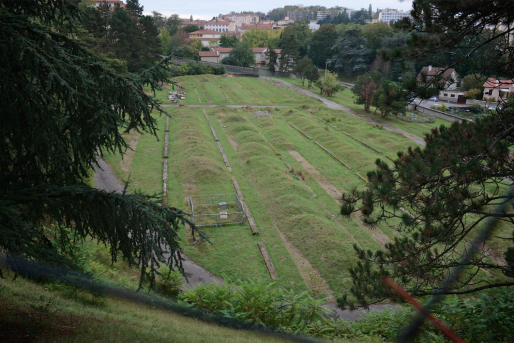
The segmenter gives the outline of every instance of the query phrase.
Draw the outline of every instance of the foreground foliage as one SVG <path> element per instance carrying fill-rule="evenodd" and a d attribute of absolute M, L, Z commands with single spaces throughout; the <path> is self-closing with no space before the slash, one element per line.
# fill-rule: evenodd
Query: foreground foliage
<path fill-rule="evenodd" d="M 136 192 L 132 195 L 109 193 L 92 188 L 87 182 L 101 150 L 121 153 L 128 147 L 120 133 L 131 130 L 148 132 L 155 135 L 157 130 L 151 111 L 166 114 L 159 106 L 159 102 L 144 92 L 144 85 L 152 90 L 160 89 L 159 82 L 167 81 L 167 59 L 135 78 L 118 74 L 109 68 L 71 35 L 75 22 L 83 18 L 74 2 L 63 0 L 36 2 L 0 1 L 0 34 L 3 38 L 0 44 L 2 71 L 0 79 L 2 135 L 0 147 L 0 248 L 5 252 L 55 263 L 74 264 L 62 252 L 67 250 L 71 243 L 66 234 L 60 234 L 61 240 L 52 242 L 43 226 L 54 222 L 58 231 L 70 226 L 76 234 L 74 240 L 93 238 L 109 246 L 112 261 L 116 261 L 121 253 L 124 259 L 141 267 L 140 286 L 148 277 L 153 281 L 161 263 L 182 267 L 177 232 L 181 223 L 188 222 L 183 211 L 169 207 L 162 207 L 157 198 Z"/>

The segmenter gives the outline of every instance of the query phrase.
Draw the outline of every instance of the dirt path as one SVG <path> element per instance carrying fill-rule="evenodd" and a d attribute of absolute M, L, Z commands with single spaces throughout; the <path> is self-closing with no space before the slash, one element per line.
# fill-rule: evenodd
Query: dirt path
<path fill-rule="evenodd" d="M 289 152 L 332 198 L 339 204 L 340 200 L 342 197 L 342 192 L 340 191 L 318 171 L 300 154 L 296 151 L 289 151 Z M 378 243 L 383 247 L 386 243 L 391 242 L 391 239 L 378 228 L 374 229 L 371 228 L 363 222 L 362 215 L 359 211 L 358 214 L 352 214 L 352 219 Z M 357 240 L 353 236 L 345 227 L 340 224 L 352 238 L 358 244 Z"/>
<path fill-rule="evenodd" d="M 260 76 L 260 78 L 268 79 L 273 81 L 280 82 L 290 87 L 290 89 L 298 92 L 304 95 L 318 99 L 323 102 L 324 105 L 330 108 L 344 111 L 355 117 L 365 120 L 372 124 L 377 125 L 381 125 L 386 129 L 390 131 L 397 132 L 410 139 L 420 145 L 425 146 L 426 144 L 424 139 L 397 128 L 388 124 L 383 123 L 356 112 L 333 101 L 325 98 L 319 95 L 307 90 L 303 89 L 285 81 L 268 77 Z"/>

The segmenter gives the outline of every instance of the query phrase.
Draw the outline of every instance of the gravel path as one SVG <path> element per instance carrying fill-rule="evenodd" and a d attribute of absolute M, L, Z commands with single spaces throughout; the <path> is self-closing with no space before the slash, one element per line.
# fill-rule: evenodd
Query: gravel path
<path fill-rule="evenodd" d="M 330 108 L 344 111 L 355 117 L 365 120 L 372 124 L 377 125 L 381 125 L 387 130 L 400 133 L 420 145 L 425 146 L 426 144 L 423 138 L 417 136 L 409 133 L 403 130 L 397 128 L 388 124 L 374 120 L 374 119 L 354 111 L 335 102 L 310 91 L 303 89 L 283 80 L 268 77 L 260 76 L 259 78 L 270 80 L 277 82 L 281 82 L 282 84 L 287 85 L 290 89 L 302 94 L 306 96 L 312 97 L 318 99 L 322 101 L 324 105 Z"/>
<path fill-rule="evenodd" d="M 224 283 L 222 279 L 214 275 L 204 268 L 198 265 L 186 256 L 182 255 L 185 259 L 183 262 L 183 267 L 189 282 L 184 285 L 184 289 L 191 289 L 196 287 L 200 283 L 211 283 L 214 281 L 220 284 Z M 122 193 L 123 189 L 123 186 L 115 175 L 110 167 L 103 159 L 99 158 L 98 161 L 99 167 L 95 167 L 95 175 L 93 179 L 96 188 L 111 192 Z"/>

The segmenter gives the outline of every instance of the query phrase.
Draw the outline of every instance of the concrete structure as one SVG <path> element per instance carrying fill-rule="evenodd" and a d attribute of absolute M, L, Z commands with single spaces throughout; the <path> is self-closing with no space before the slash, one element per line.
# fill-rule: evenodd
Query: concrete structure
<path fill-rule="evenodd" d="M 509 97 L 514 91 L 514 79 L 506 80 L 501 80 L 494 78 L 488 78 L 484 85 L 483 84 L 484 90 L 484 99 L 493 98 L 497 101 L 506 101 Z"/>
<path fill-rule="evenodd" d="M 445 91 L 440 91 L 439 96 L 439 101 L 444 102 L 442 101 L 457 103 L 462 104 L 466 104 L 466 98 L 464 97 L 465 91 L 453 90 L 443 90 Z"/>
<path fill-rule="evenodd" d="M 423 67 L 417 77 L 418 83 L 419 81 L 422 85 L 426 85 L 422 78 L 422 74 L 426 74 L 426 84 L 433 86 L 435 82 L 434 77 L 441 75 L 442 79 L 438 83 L 444 83 L 444 90 L 456 90 L 458 81 L 458 75 L 454 68 L 448 68 L 433 67 L 430 65 L 426 67 Z"/>
<path fill-rule="evenodd" d="M 338 9 L 332 8 L 334 9 L 324 10 L 319 10 L 317 13 L 317 20 L 322 20 L 329 16 L 332 18 L 333 18 L 341 13 L 342 13 L 342 11 Z"/>
<path fill-rule="evenodd" d="M 124 2 L 120 0 L 95 0 L 94 6 L 97 7 L 104 2 L 106 2 L 111 9 L 111 10 L 114 9 L 118 4 L 121 8 L 125 8 L 126 6 Z"/>
<path fill-rule="evenodd" d="M 224 20 L 217 18 L 214 19 L 214 20 L 207 22 L 203 25 L 205 30 L 206 29 L 211 30 L 218 32 L 222 32 L 235 31 L 236 29 L 235 23 L 229 20 Z"/>
<path fill-rule="evenodd" d="M 294 23 L 294 20 L 289 19 L 289 17 L 284 17 L 286 18 L 278 21 L 277 20 L 277 25 L 280 26 L 288 25 Z"/>
<path fill-rule="evenodd" d="M 205 62 L 217 63 L 221 63 L 222 58 L 221 57 L 219 52 L 217 51 L 199 51 L 200 61 Z"/>
<path fill-rule="evenodd" d="M 229 14 L 221 16 L 221 19 L 233 21 L 235 25 L 237 27 L 243 26 L 241 25 L 245 24 L 256 24 L 260 22 L 260 14 Z"/>
<path fill-rule="evenodd" d="M 189 38 L 192 39 L 196 39 L 201 41 L 203 47 L 204 46 L 209 46 L 209 41 L 214 40 L 216 40 L 218 43 L 220 38 L 223 33 L 211 30 L 205 29 L 197 31 L 196 31 L 189 33 Z"/>
<path fill-rule="evenodd" d="M 205 20 L 192 20 L 185 18 L 181 18 L 180 20 L 182 21 L 181 26 L 182 27 L 184 27 L 191 24 L 193 25 L 197 25 L 200 28 L 206 24 L 208 22 Z"/>
<path fill-rule="evenodd" d="M 404 18 L 408 18 L 411 19 L 410 11 L 405 11 L 401 10 L 399 11 L 395 9 L 385 9 L 379 13 L 378 21 L 388 23 L 395 22 Z"/>
<path fill-rule="evenodd" d="M 309 24 L 308 25 L 308 26 L 311 31 L 315 31 L 319 29 L 321 25 L 317 24 L 317 20 L 311 20 Z"/>

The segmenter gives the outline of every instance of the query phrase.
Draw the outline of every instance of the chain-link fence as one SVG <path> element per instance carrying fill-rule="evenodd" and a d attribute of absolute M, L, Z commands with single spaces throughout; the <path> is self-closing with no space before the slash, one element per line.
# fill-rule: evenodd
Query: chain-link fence
<path fill-rule="evenodd" d="M 245 213 L 241 202 L 236 193 L 230 193 L 228 194 L 198 195 L 189 197 L 189 203 L 192 215 L 192 221 L 197 227 L 210 226 L 217 226 L 233 224 L 244 224 L 245 218 Z"/>

